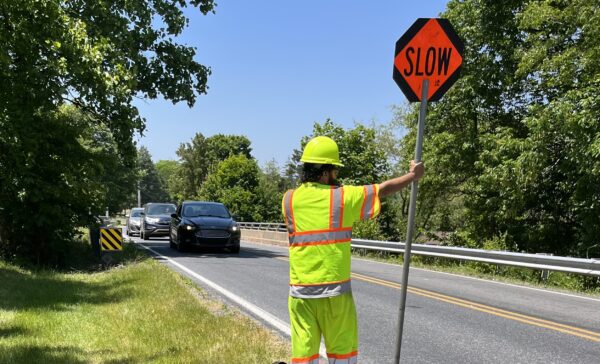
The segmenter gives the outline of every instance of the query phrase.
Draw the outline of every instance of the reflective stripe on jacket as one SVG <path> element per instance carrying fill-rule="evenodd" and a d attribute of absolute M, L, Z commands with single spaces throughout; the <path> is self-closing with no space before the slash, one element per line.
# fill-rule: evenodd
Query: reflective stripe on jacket
<path fill-rule="evenodd" d="M 380 210 L 380 204 L 378 196 L 379 185 L 337 187 L 315 183 L 305 183 L 295 190 L 286 191 L 282 203 L 282 208 L 288 233 L 290 253 L 290 295 L 299 298 L 316 298 L 336 296 L 351 290 L 350 269 L 352 226 L 356 221 L 377 216 Z"/>

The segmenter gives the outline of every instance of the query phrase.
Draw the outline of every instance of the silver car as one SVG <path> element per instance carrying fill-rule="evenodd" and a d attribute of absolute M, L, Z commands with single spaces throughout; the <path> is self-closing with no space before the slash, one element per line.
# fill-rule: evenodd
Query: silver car
<path fill-rule="evenodd" d="M 145 210 L 142 208 L 133 208 L 127 216 L 126 229 L 127 227 L 127 233 L 129 236 L 140 235 L 140 229 L 142 221 L 142 217 L 141 213 Z"/>

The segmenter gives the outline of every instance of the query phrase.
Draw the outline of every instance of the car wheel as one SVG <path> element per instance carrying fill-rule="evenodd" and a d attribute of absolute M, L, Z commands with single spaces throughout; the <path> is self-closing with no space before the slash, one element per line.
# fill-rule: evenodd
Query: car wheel
<path fill-rule="evenodd" d="M 185 248 L 184 246 L 179 239 L 178 239 L 176 243 L 176 248 L 178 252 L 184 252 Z"/>
<path fill-rule="evenodd" d="M 172 237 L 170 231 L 169 234 L 169 244 L 170 248 L 174 249 L 176 248 L 176 244 L 173 242 Z"/>
<path fill-rule="evenodd" d="M 232 248 L 230 248 L 230 252 L 233 254 L 239 254 L 240 250 L 240 245 L 238 245 Z"/>

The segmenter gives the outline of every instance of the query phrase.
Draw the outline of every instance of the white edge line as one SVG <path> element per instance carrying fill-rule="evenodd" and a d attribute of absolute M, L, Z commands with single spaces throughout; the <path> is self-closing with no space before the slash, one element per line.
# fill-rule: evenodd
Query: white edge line
<path fill-rule="evenodd" d="M 564 296 L 581 299 L 593 301 L 600 302 L 600 299 L 596 298 L 583 296 L 561 292 L 526 286 L 491 280 L 482 278 L 474 277 L 452 273 L 445 272 L 422 268 L 417 268 L 411 266 L 410 269 L 420 270 L 429 272 L 434 273 L 448 275 L 468 279 L 480 281 L 513 287 L 517 288 L 526 289 Z M 396 264 L 361 258 L 352 257 L 353 260 L 357 260 L 375 263 L 388 265 L 398 267 L 402 266 L 400 264 Z M 263 245 L 268 245 L 280 248 L 282 247 L 269 244 L 262 244 Z M 245 241 L 244 243 L 253 243 L 251 242 Z M 256 244 L 260 244 L 262 243 L 254 243 Z"/>
<path fill-rule="evenodd" d="M 202 282 L 213 289 L 260 318 L 268 323 L 275 328 L 289 337 L 291 336 L 291 329 L 289 325 L 270 313 L 251 303 L 211 281 L 172 259 L 163 255 L 141 243 L 137 243 L 137 244 L 150 251 L 160 258 L 166 260 L 173 265 L 182 270 L 189 275 Z M 326 350 L 322 342 L 321 344 L 319 353 L 323 358 L 327 359 Z"/>

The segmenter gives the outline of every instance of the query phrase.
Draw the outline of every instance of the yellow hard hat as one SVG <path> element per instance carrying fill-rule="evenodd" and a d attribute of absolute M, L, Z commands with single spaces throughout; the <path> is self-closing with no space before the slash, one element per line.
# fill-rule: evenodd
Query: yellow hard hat
<path fill-rule="evenodd" d="M 323 136 L 317 136 L 309 141 L 306 145 L 302 154 L 301 161 L 305 163 L 324 164 L 332 164 L 338 166 L 343 166 L 339 158 L 339 150 L 335 141 L 329 137 Z"/>

